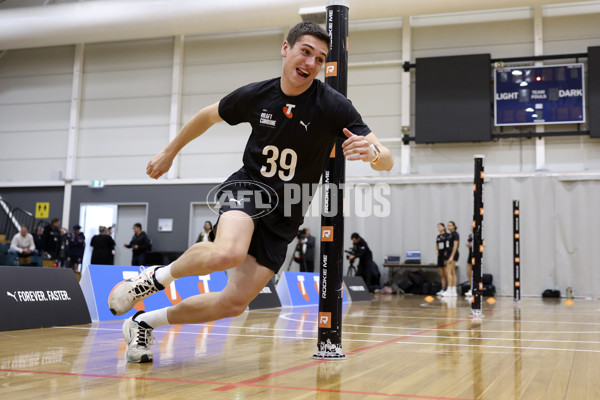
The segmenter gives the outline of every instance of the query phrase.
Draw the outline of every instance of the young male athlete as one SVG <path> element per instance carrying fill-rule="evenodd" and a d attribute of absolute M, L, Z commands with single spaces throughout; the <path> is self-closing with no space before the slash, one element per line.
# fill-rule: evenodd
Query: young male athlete
<path fill-rule="evenodd" d="M 325 62 L 329 47 L 329 36 L 320 26 L 310 23 L 301 23 L 292 28 L 282 46 L 283 68 L 281 77 L 241 87 L 214 104 L 199 111 L 170 143 L 149 162 L 146 173 L 155 180 L 169 170 L 176 155 L 185 145 L 202 134 L 215 123 L 224 121 L 231 125 L 248 122 L 252 129 L 243 157 L 243 167 L 228 178 L 228 190 L 233 191 L 233 199 L 221 208 L 214 242 L 197 242 L 172 264 L 165 266 L 155 266 L 144 269 L 137 278 L 124 281 L 117 285 L 109 297 L 109 306 L 114 315 L 121 315 L 129 311 L 137 302 L 162 289 L 176 279 L 187 276 L 206 275 L 214 271 L 232 269 L 224 291 L 191 296 L 174 306 L 147 312 L 139 312 L 124 322 L 122 332 L 128 345 L 127 360 L 131 362 L 150 362 L 154 358 L 150 349 L 153 328 L 171 324 L 201 323 L 239 315 L 265 286 L 284 261 L 288 244 L 295 238 L 304 216 L 301 204 L 285 204 L 285 185 L 317 184 L 322 174 L 336 138 L 344 134 L 343 152 L 347 159 L 369 162 L 374 170 L 391 170 L 394 161 L 389 150 L 382 146 L 347 99 L 327 85 L 315 79 Z M 252 196 L 235 195 L 239 191 L 247 191 L 248 182 L 258 183 L 276 193 L 279 200 L 273 211 L 259 218 L 254 218 L 259 207 Z"/>

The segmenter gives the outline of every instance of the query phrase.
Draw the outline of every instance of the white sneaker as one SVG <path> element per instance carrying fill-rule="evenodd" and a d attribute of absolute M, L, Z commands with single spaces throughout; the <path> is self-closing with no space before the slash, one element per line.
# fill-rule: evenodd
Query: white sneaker
<path fill-rule="evenodd" d="M 435 294 L 438 296 L 444 296 L 445 290 L 443 289 L 441 290 Z"/>
<path fill-rule="evenodd" d="M 447 290 L 443 295 L 442 293 L 442 296 L 447 297 L 457 297 L 457 293 L 455 291 L 451 290 Z"/>
<path fill-rule="evenodd" d="M 145 311 L 139 311 L 133 316 L 129 318 L 123 323 L 122 330 L 123 336 L 127 344 L 127 348 L 126 357 L 129 362 L 138 363 L 153 362 L 153 355 L 150 349 L 150 345 L 155 342 L 152 332 L 153 329 L 145 321 L 136 321 L 135 318 Z"/>
<path fill-rule="evenodd" d="M 165 288 L 157 282 L 154 276 L 154 271 L 162 266 L 153 266 L 146 268 L 142 267 L 138 276 L 121 282 L 113 288 L 108 300 L 108 305 L 110 310 L 115 316 L 119 316 L 128 312 L 138 302 L 154 293 Z"/>
<path fill-rule="evenodd" d="M 464 296 L 467 297 L 472 297 L 472 291 L 470 290 L 466 292 L 465 292 Z"/>

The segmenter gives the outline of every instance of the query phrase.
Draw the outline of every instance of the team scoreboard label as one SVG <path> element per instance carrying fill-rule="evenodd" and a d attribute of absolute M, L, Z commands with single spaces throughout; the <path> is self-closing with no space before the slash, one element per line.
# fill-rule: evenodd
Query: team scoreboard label
<path fill-rule="evenodd" d="M 548 66 L 503 68 L 495 70 L 495 85 L 494 98 L 495 126 L 501 126 L 581 123 L 585 122 L 584 69 L 583 64 L 569 64 Z"/>

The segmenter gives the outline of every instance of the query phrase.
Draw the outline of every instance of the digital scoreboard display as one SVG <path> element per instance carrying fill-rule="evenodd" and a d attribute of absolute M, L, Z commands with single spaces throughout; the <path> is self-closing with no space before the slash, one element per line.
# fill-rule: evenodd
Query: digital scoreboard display
<path fill-rule="evenodd" d="M 496 69 L 495 74 L 494 109 L 496 126 L 581 123 L 585 122 L 585 107 L 583 74 L 584 76 L 583 64 L 552 65 L 551 66 L 506 68 Z"/>

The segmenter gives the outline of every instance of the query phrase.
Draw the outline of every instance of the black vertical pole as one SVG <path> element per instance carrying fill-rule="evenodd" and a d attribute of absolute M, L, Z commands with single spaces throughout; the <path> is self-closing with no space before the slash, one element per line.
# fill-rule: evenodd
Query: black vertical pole
<path fill-rule="evenodd" d="M 323 211 L 321 220 L 320 273 L 320 290 L 318 324 L 318 335 L 317 352 L 312 358 L 327 359 L 343 359 L 347 356 L 342 353 L 342 295 L 344 226 L 343 213 L 343 185 L 345 181 L 345 159 L 342 152 L 343 139 L 341 135 L 337 140 L 323 175 L 322 181 Z M 326 29 L 330 36 L 330 46 L 325 68 L 325 82 L 345 96 L 347 92 L 347 75 L 348 53 L 347 45 L 348 35 L 348 2 L 343 0 L 328 0 L 326 10 Z"/>
<path fill-rule="evenodd" d="M 473 247 L 472 272 L 472 287 L 473 295 L 471 307 L 471 315 L 476 316 L 482 316 L 482 292 L 483 288 L 482 277 L 482 256 L 483 250 L 482 227 L 484 211 L 483 204 L 484 165 L 484 156 L 477 154 L 474 158 L 474 202 L 473 225 Z"/>
<path fill-rule="evenodd" d="M 518 303 L 521 299 L 520 264 L 520 217 L 519 200 L 513 200 L 513 253 L 514 257 L 513 259 L 514 295 L 514 301 Z"/>

